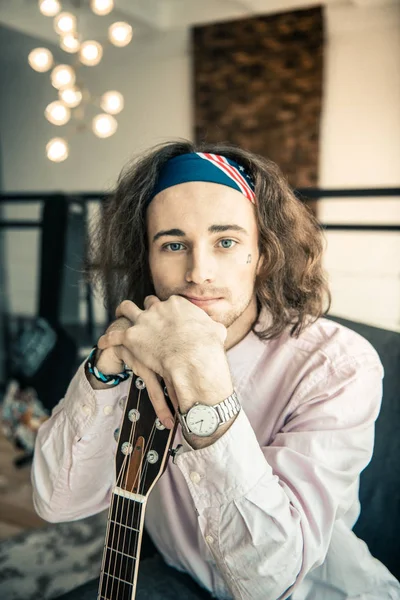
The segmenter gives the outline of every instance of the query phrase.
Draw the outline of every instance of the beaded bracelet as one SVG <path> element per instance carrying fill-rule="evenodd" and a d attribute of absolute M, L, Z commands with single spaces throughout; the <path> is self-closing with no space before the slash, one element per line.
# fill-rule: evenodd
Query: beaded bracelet
<path fill-rule="evenodd" d="M 86 365 L 89 372 L 98 380 L 110 386 L 115 386 L 119 384 L 123 381 L 129 378 L 132 373 L 132 370 L 128 369 L 125 364 L 124 371 L 118 374 L 105 374 L 101 373 L 93 363 L 93 358 L 97 349 L 97 344 L 91 351 L 87 360 Z"/>

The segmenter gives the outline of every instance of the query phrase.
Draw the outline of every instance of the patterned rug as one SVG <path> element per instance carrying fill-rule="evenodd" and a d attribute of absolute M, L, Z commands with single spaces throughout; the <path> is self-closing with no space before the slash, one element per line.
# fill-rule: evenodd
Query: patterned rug
<path fill-rule="evenodd" d="M 106 529 L 107 511 L 98 514 L 83 520 L 65 523 L 52 524 L 45 528 L 21 533 L 0 543 L 0 600 L 50 600 L 94 578 L 99 575 Z"/>

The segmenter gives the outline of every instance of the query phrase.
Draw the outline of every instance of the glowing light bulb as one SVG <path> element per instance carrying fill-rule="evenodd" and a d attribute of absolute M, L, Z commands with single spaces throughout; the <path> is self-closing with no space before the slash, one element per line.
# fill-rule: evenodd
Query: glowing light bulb
<path fill-rule="evenodd" d="M 101 138 L 105 138 L 109 137 L 114 134 L 117 129 L 118 125 L 117 121 L 111 115 L 107 114 L 100 114 L 93 118 L 92 124 L 92 128 L 95 135 Z"/>
<path fill-rule="evenodd" d="M 39 9 L 41 13 L 45 16 L 52 17 L 56 15 L 60 12 L 61 8 L 61 4 L 60 4 L 59 0 L 39 0 Z"/>
<path fill-rule="evenodd" d="M 69 152 L 69 148 L 67 142 L 62 138 L 53 138 L 46 144 L 46 150 L 47 158 L 53 162 L 61 162 L 68 158 Z"/>
<path fill-rule="evenodd" d="M 60 48 L 69 53 L 73 53 L 77 52 L 80 48 L 80 43 L 78 38 L 75 33 L 71 33 L 61 36 L 60 43 Z"/>
<path fill-rule="evenodd" d="M 90 4 L 92 11 L 96 14 L 100 16 L 103 16 L 108 14 L 113 10 L 114 6 L 114 0 L 91 0 Z"/>
<path fill-rule="evenodd" d="M 103 49 L 100 43 L 91 40 L 83 42 L 80 49 L 80 53 L 79 58 L 81 62 L 87 66 L 93 66 L 97 65 L 100 61 L 102 57 L 103 53 Z"/>
<path fill-rule="evenodd" d="M 45 116 L 50 123 L 60 126 L 66 124 L 70 119 L 71 113 L 69 108 L 65 106 L 62 102 L 58 101 L 54 101 L 47 106 L 45 110 Z"/>
<path fill-rule="evenodd" d="M 76 76 L 74 71 L 72 67 L 68 65 L 62 64 L 54 68 L 51 74 L 51 82 L 54 87 L 59 90 L 64 88 L 73 86 L 75 82 Z"/>
<path fill-rule="evenodd" d="M 55 17 L 54 22 L 54 26 L 55 30 L 59 35 L 63 35 L 75 32 L 76 30 L 76 18 L 73 14 L 66 12 L 62 12 Z"/>
<path fill-rule="evenodd" d="M 36 48 L 30 52 L 28 57 L 28 61 L 30 65 L 35 71 L 40 72 L 46 72 L 52 67 L 53 63 L 53 55 L 48 49 L 44 48 Z"/>
<path fill-rule="evenodd" d="M 129 44 L 132 38 L 132 27 L 128 23 L 122 22 L 116 22 L 109 27 L 108 32 L 108 37 L 110 42 L 114 45 L 118 47 L 123 47 Z"/>
<path fill-rule="evenodd" d="M 124 99 L 121 93 L 114 91 L 109 91 L 104 94 L 101 98 L 100 104 L 102 109 L 107 113 L 114 115 L 119 113 L 123 110 L 124 106 Z"/>
<path fill-rule="evenodd" d="M 82 94 L 80 90 L 76 87 L 68 87 L 70 88 L 65 88 L 59 91 L 59 98 L 64 104 L 70 108 L 74 108 L 79 105 L 82 100 Z"/>

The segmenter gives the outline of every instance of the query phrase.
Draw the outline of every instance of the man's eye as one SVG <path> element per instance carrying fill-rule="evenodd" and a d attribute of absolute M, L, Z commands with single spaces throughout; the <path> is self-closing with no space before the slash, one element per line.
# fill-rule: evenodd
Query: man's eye
<path fill-rule="evenodd" d="M 162 250 L 166 250 L 169 251 L 168 248 L 170 246 L 182 246 L 182 244 L 178 243 L 169 243 L 162 247 Z M 173 252 L 175 250 L 169 250 Z"/>
<path fill-rule="evenodd" d="M 220 241 L 222 242 L 220 243 L 225 242 L 233 242 L 233 244 L 236 244 L 237 242 L 231 239 L 225 239 Z M 225 248 L 229 249 L 233 247 L 234 246 L 228 246 L 230 247 L 222 246 Z"/>

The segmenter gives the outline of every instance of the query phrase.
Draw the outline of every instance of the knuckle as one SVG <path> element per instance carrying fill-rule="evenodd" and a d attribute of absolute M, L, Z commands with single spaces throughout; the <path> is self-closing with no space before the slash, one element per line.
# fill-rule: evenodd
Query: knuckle
<path fill-rule="evenodd" d="M 130 327 L 132 325 L 130 320 L 126 317 L 119 317 L 115 323 L 117 325 L 118 329 L 126 329 Z"/>
<path fill-rule="evenodd" d="M 123 300 L 120 304 L 119 306 L 120 310 L 124 312 L 125 311 L 130 309 L 131 304 L 132 304 L 130 300 Z"/>
<path fill-rule="evenodd" d="M 128 341 L 133 341 L 135 337 L 135 332 L 134 327 L 129 327 L 131 328 L 126 329 L 124 333 L 124 338 Z"/>
<path fill-rule="evenodd" d="M 168 302 L 173 305 L 175 305 L 179 304 L 179 301 L 183 299 L 179 296 L 174 294 L 170 296 L 167 301 Z"/>

